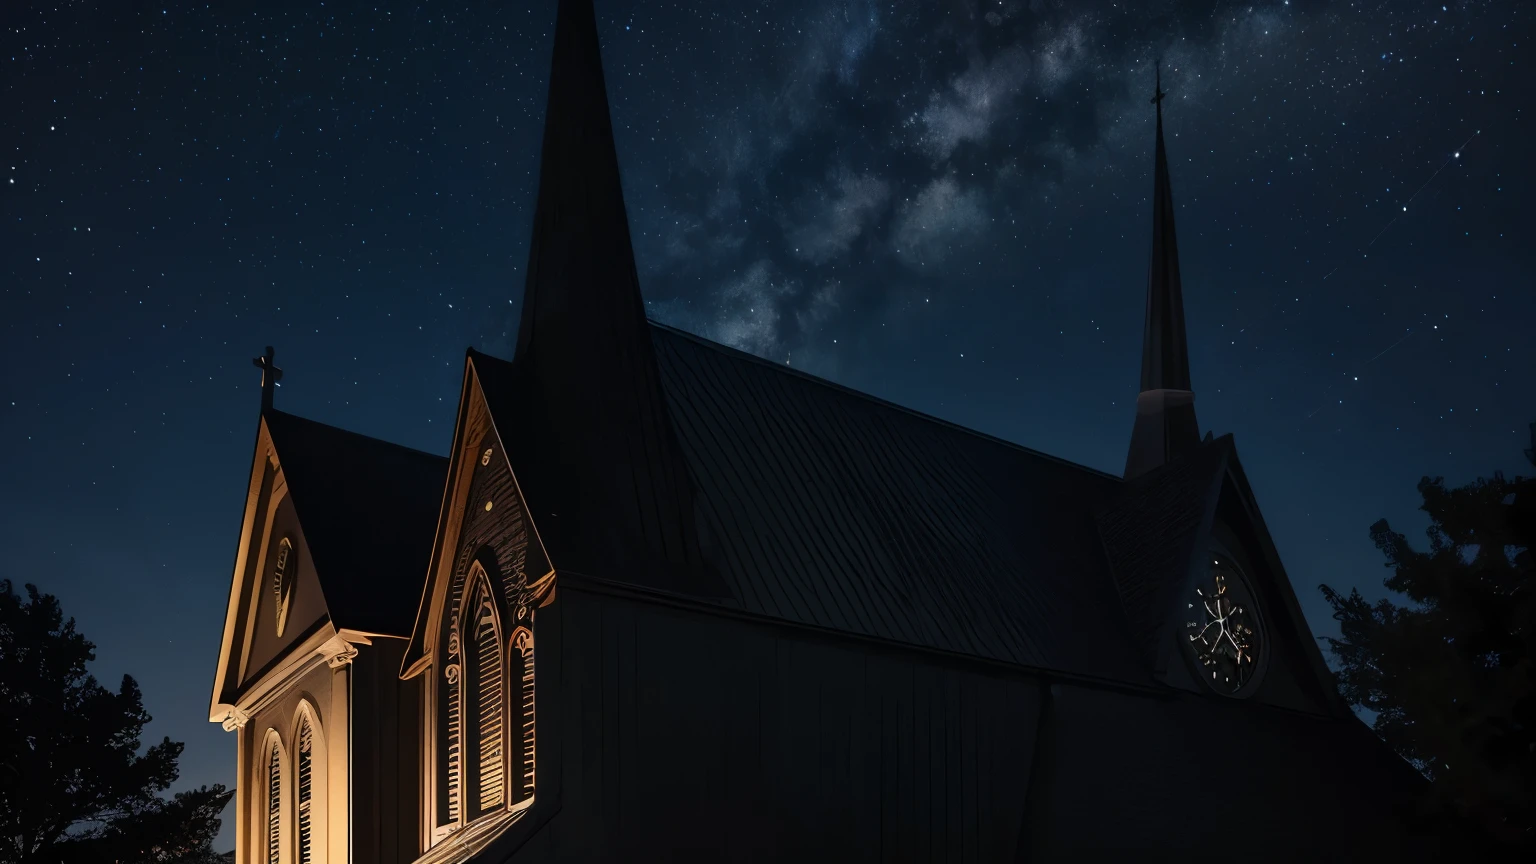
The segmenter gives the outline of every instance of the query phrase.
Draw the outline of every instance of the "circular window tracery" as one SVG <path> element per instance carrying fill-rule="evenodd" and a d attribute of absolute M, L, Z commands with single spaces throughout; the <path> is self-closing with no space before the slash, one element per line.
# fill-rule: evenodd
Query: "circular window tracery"
<path fill-rule="evenodd" d="M 1216 692 L 1229 696 L 1245 696 L 1252 692 L 1261 677 L 1267 656 L 1267 642 L 1260 609 L 1248 579 L 1232 558 L 1218 549 L 1209 553 L 1202 577 L 1197 580 L 1185 610 L 1189 616 L 1179 638 L 1199 677 Z"/>

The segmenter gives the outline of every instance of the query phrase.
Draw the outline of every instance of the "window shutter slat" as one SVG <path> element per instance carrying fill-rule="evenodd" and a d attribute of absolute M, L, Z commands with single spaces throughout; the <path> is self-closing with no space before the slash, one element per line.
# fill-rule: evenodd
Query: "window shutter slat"
<path fill-rule="evenodd" d="M 307 718 L 302 721 L 297 744 L 297 830 L 298 852 L 297 859 L 300 864 L 313 864 L 312 817 L 313 730 Z"/>
<path fill-rule="evenodd" d="M 460 819 L 463 751 L 461 729 L 462 675 L 449 675 L 445 683 L 447 690 L 447 803 L 448 809 L 447 818 L 450 823 L 455 823 Z"/>
<path fill-rule="evenodd" d="M 503 731 L 504 674 L 495 611 L 489 597 L 484 597 L 476 629 L 478 726 L 479 802 L 482 813 L 498 807 L 503 803 L 504 774 Z"/>
<path fill-rule="evenodd" d="M 281 864 L 281 753 L 275 745 L 270 748 L 268 767 L 267 859 L 269 864 Z"/>
<path fill-rule="evenodd" d="M 519 736 L 522 750 L 521 759 L 523 775 L 522 779 L 523 787 L 521 795 L 525 797 L 533 793 L 534 785 L 534 653 L 532 632 L 521 627 L 513 639 L 521 660 L 521 726 Z"/>

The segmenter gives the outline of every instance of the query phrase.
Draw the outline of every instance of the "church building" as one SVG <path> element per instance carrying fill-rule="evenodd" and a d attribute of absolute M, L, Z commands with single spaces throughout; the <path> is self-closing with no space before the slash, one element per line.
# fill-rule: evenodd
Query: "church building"
<path fill-rule="evenodd" d="M 590 0 L 559 0 L 531 250 L 518 341 L 511 361 L 468 350 L 450 454 L 444 459 L 305 419 L 273 407 L 274 357 L 262 357 L 263 400 L 209 715 L 237 740 L 236 859 L 241 864 L 674 861 L 724 862 L 1169 860 L 1185 856 L 1255 860 L 1384 860 L 1434 856 L 1434 846 L 1412 828 L 1422 778 L 1373 736 L 1341 700 L 1262 517 L 1232 438 L 1199 434 L 1189 363 L 1159 88 L 1152 228 L 1141 383 L 1123 476 L 1103 473 L 904 408 L 646 319 L 632 251 Z"/>

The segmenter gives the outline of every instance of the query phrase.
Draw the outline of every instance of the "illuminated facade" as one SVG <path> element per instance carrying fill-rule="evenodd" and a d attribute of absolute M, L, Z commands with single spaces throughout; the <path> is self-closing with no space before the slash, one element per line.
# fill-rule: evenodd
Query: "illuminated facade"
<path fill-rule="evenodd" d="M 1229 438 L 1199 437 L 1184 331 L 1173 205 L 1158 92 L 1153 224 L 1142 382 L 1124 476 L 1098 472 L 937 420 L 648 321 L 638 289 L 590 0 L 560 0 L 522 327 L 512 361 L 468 352 L 450 455 L 440 458 L 312 422 L 272 408 L 273 355 L 262 357 L 263 405 L 210 715 L 238 740 L 237 860 L 243 864 L 331 862 L 1120 860 L 1242 849 L 1249 860 L 1433 858 L 1434 844 L 1406 828 L 1420 784 L 1340 703 Z"/>

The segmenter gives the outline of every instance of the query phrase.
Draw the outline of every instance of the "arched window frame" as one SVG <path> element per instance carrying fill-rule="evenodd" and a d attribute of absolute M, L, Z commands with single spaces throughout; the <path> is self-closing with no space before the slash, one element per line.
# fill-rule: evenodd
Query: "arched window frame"
<path fill-rule="evenodd" d="M 477 562 L 472 571 L 470 585 L 459 617 L 461 632 L 460 640 L 464 647 L 463 740 L 464 821 L 468 823 L 505 809 L 507 797 L 508 718 L 510 714 L 509 673 L 500 610 L 487 573 Z"/>
<path fill-rule="evenodd" d="M 293 717 L 291 739 L 292 743 L 290 794 L 292 818 L 290 831 L 292 854 L 289 860 L 294 864 L 314 864 L 328 860 L 328 765 L 325 730 L 315 703 L 307 697 L 299 702 Z M 306 802 L 303 785 L 306 756 L 303 748 L 306 727 L 309 731 L 307 760 L 309 773 L 308 798 Z M 303 829 L 306 809 L 308 817 L 307 839 Z M 306 839 L 309 856 L 305 857 Z"/>
<path fill-rule="evenodd" d="M 260 759 L 254 767 L 257 794 L 252 796 L 253 825 L 259 828 L 251 834 L 254 847 L 251 860 L 265 864 L 290 864 L 289 849 L 290 829 L 288 815 L 291 809 L 290 794 L 290 762 L 280 734 L 274 729 L 269 729 L 263 742 Z"/>
<path fill-rule="evenodd" d="M 298 551 L 292 536 L 284 535 L 272 547 L 272 561 L 269 568 L 273 600 L 274 618 L 277 634 L 280 638 L 284 634 L 288 617 L 293 605 L 293 598 L 296 588 L 298 564 Z"/>
<path fill-rule="evenodd" d="M 451 584 L 441 606 L 430 716 L 434 724 L 428 769 L 432 781 L 426 787 L 432 799 L 429 843 L 434 845 L 447 835 L 469 828 L 494 830 L 501 817 L 516 817 L 533 804 L 534 722 L 532 718 L 534 678 L 532 609 L 533 593 L 523 598 L 521 606 L 509 607 L 497 574 L 494 549 L 482 546 L 473 554 L 466 552 L 461 577 Z M 500 716 L 495 727 L 498 735 L 500 794 L 482 797 L 484 774 L 480 765 L 480 739 L 474 726 L 480 712 L 475 708 L 479 641 L 495 647 L 495 665 L 500 677 Z M 491 638 L 476 641 L 476 622 L 485 619 L 484 609 L 490 609 Z"/>

